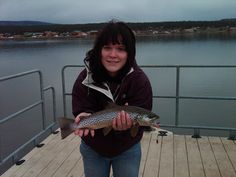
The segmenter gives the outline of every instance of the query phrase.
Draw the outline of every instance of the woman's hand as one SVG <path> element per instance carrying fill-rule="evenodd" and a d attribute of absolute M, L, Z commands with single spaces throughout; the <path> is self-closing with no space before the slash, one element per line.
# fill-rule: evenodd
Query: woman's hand
<path fill-rule="evenodd" d="M 95 133 L 95 131 L 90 129 L 85 129 L 86 128 L 82 129 L 76 129 L 74 132 L 74 134 L 80 136 L 80 137 L 85 136 L 87 136 L 89 133 L 90 131 L 91 136 L 94 137 Z M 85 117 L 91 115 L 91 113 L 89 113 L 83 112 L 79 114 L 75 119 L 75 123 L 79 124 L 78 123 L 80 122 L 81 118 L 81 117 Z"/>
<path fill-rule="evenodd" d="M 131 127 L 133 123 L 129 115 L 129 114 L 124 111 L 121 111 L 121 113 L 120 111 L 115 119 L 113 119 L 112 124 L 113 129 L 116 130 L 121 131 L 126 130 L 130 128 L 131 128 Z"/>

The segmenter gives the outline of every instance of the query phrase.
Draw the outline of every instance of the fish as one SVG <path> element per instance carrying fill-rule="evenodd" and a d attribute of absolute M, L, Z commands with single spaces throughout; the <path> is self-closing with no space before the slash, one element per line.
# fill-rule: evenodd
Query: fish
<path fill-rule="evenodd" d="M 139 126 L 150 127 L 159 127 L 159 116 L 156 114 L 146 109 L 140 107 L 127 105 L 121 106 L 114 104 L 112 104 L 107 106 L 104 110 L 96 112 L 90 115 L 85 117 L 81 117 L 81 119 L 79 123 L 75 123 L 73 119 L 65 117 L 63 117 L 59 118 L 59 126 L 61 130 L 61 138 L 63 139 L 70 135 L 71 133 L 77 129 L 84 129 L 82 128 L 90 129 L 94 129 L 94 130 L 103 128 L 103 133 L 105 137 L 112 129 L 112 120 L 117 117 L 117 114 L 122 110 L 128 113 L 130 117 L 133 121 L 133 124 L 130 132 L 132 137 L 135 137 L 137 135 Z"/>

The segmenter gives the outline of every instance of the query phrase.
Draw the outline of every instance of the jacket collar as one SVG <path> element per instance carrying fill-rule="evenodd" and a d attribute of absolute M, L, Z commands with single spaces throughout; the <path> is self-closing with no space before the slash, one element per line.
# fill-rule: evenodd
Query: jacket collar
<path fill-rule="evenodd" d="M 92 77 L 92 74 L 88 67 L 89 65 L 89 64 L 86 60 L 85 63 L 86 61 L 85 66 L 87 73 L 87 75 L 85 79 L 83 80 L 82 84 L 88 87 L 89 88 L 93 89 L 102 93 L 112 100 L 114 103 L 115 101 L 115 100 L 113 96 L 107 83 L 103 82 L 102 85 L 102 86 L 95 85 L 95 82 Z M 133 66 L 128 73 L 127 73 L 125 77 L 134 71 Z"/>

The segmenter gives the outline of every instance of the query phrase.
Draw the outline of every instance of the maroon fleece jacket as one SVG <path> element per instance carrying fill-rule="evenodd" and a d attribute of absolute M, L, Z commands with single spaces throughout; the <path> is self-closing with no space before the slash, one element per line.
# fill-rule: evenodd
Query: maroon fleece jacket
<path fill-rule="evenodd" d="M 115 103 L 119 105 L 123 105 L 126 103 L 133 106 L 138 106 L 150 110 L 152 109 L 152 90 L 151 85 L 148 78 L 142 70 L 137 66 L 134 69 L 134 71 L 125 76 L 120 83 L 108 83 L 112 90 L 116 90 L 119 84 L 119 89 L 116 94 L 116 98 Z M 101 155 L 107 157 L 114 157 L 127 150 L 135 144 L 139 142 L 142 138 L 143 132 L 142 128 L 139 128 L 139 132 L 135 137 L 131 137 L 130 130 L 122 131 L 116 131 L 112 130 L 108 135 L 104 136 L 102 130 L 102 129 L 95 130 L 95 136 L 91 138 L 90 133 L 88 136 L 82 137 L 82 140 L 95 151 Z M 84 112 L 93 113 L 105 109 L 105 106 L 110 102 L 112 102 L 112 100 L 102 93 L 86 86 L 82 83 L 88 74 L 85 68 L 79 75 L 74 84 L 72 94 L 72 107 L 75 118 L 79 113 Z"/>

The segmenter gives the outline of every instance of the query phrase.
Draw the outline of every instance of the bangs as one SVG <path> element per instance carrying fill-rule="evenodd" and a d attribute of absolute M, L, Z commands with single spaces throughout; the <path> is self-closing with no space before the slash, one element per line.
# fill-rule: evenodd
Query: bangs
<path fill-rule="evenodd" d="M 104 46 L 104 45 L 113 44 L 113 45 L 116 44 L 121 44 L 125 45 L 123 39 L 126 37 L 122 36 L 122 34 L 118 31 L 110 31 L 112 30 L 108 31 L 107 33 L 104 33 L 104 36 L 102 42 L 101 40 L 101 45 Z"/>
<path fill-rule="evenodd" d="M 98 37 L 95 43 L 95 48 L 98 48 L 98 50 L 102 50 L 101 49 L 104 45 L 113 44 L 121 44 L 125 46 L 127 50 L 129 48 L 131 49 L 127 52 L 130 54 L 131 54 L 133 58 L 135 54 L 135 38 L 133 33 L 131 29 L 123 23 L 121 22 L 116 23 L 110 22 L 112 23 L 108 23 L 106 27 L 103 29 L 102 30 L 98 36 Z"/>

